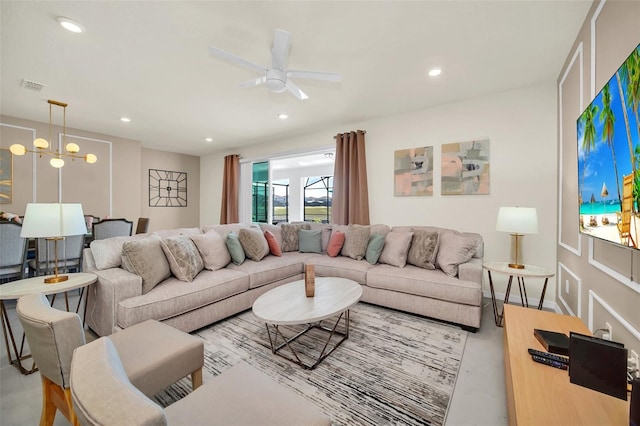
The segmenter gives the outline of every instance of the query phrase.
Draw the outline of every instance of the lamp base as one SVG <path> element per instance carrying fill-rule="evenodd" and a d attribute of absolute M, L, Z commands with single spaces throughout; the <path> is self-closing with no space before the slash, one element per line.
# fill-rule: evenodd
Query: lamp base
<path fill-rule="evenodd" d="M 525 269 L 525 265 L 516 263 L 510 263 L 507 265 L 511 268 L 516 269 Z"/>
<path fill-rule="evenodd" d="M 49 277 L 44 279 L 45 284 L 53 284 L 63 282 L 68 280 L 68 276 L 66 275 L 54 275 L 56 276 Z"/>

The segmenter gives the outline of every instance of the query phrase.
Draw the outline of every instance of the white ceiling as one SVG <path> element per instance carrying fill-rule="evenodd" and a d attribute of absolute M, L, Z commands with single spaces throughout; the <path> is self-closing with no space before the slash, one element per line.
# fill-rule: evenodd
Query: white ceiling
<path fill-rule="evenodd" d="M 545 82 L 554 83 L 592 1 L 459 1 L 231 1 L 168 2 L 90 1 L 1 1 L 1 85 L 0 114 L 48 122 L 47 98 L 67 102 L 67 126 L 141 141 L 145 147 L 197 155 L 258 143 L 264 143 L 329 128 L 343 132 L 348 124 Z M 338 72 L 344 77 L 341 83 L 301 80 L 295 81 L 311 98 L 300 102 L 288 93 L 271 93 L 263 86 L 243 90 L 237 85 L 257 75 L 209 55 L 207 45 L 214 45 L 259 64 L 270 65 L 270 48 L 276 27 L 292 32 L 288 68 Z M 74 34 L 62 29 L 54 19 L 59 16 L 71 18 L 87 28 L 84 34 Z M 21 87 L 23 78 L 46 85 L 40 93 Z M 426 78 L 426 71 L 436 65 L 444 69 L 439 78 Z M 289 114 L 287 121 L 276 118 L 281 111 Z M 131 123 L 121 123 L 120 116 L 131 117 Z"/>

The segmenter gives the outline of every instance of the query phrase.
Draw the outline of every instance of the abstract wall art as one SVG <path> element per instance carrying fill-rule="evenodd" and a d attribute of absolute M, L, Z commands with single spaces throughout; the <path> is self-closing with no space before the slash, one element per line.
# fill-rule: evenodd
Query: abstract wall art
<path fill-rule="evenodd" d="M 441 191 L 442 195 L 484 195 L 489 194 L 490 185 L 489 174 L 490 176 L 489 147 L 489 139 L 484 139 L 475 141 L 451 143 L 442 145 L 441 164 Z"/>
<path fill-rule="evenodd" d="M 394 196 L 433 196 L 433 146 L 399 150 L 394 151 Z"/>

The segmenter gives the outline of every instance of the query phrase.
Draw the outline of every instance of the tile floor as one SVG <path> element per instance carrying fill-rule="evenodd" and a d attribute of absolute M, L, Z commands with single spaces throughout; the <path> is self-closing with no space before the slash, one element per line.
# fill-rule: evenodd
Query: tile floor
<path fill-rule="evenodd" d="M 502 329 L 495 326 L 490 300 L 484 299 L 482 324 L 479 332 L 468 336 L 462 363 L 445 424 L 449 426 L 465 425 L 498 426 L 507 424 L 507 415 L 503 368 Z M 18 370 L 8 363 L 4 340 L 1 340 L 0 348 L 0 425 L 7 426 L 35 425 L 39 422 L 41 402 L 40 374 L 36 373 L 26 376 L 21 375 Z M 11 301 L 6 304 L 14 330 L 22 331 L 15 315 L 15 302 Z M 54 425 L 69 425 L 61 414 L 57 414 Z M 63 298 L 58 298 L 55 303 L 56 308 L 64 309 Z M 69 299 L 75 307 L 77 295 Z M 88 332 L 88 339 L 93 339 L 92 333 Z"/>

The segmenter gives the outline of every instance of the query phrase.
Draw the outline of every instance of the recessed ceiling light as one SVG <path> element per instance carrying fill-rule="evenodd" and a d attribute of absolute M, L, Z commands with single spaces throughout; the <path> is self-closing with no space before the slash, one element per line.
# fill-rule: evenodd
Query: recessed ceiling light
<path fill-rule="evenodd" d="M 80 24 L 70 19 L 62 17 L 57 17 L 56 19 L 59 24 L 64 28 L 69 31 L 76 33 L 81 33 L 85 32 L 85 31 L 84 27 Z"/>
<path fill-rule="evenodd" d="M 288 118 L 288 114 L 284 113 L 280 113 L 279 115 L 278 113 L 278 118 L 282 119 L 283 120 Z"/>
<path fill-rule="evenodd" d="M 119 119 L 123 122 L 127 123 L 131 121 L 131 119 L 127 117 L 122 117 Z"/>
<path fill-rule="evenodd" d="M 204 139 L 206 140 L 204 141 L 208 142 L 212 142 L 213 140 L 212 138 L 208 137 Z"/>
<path fill-rule="evenodd" d="M 430 70 L 429 69 L 428 74 L 429 76 L 434 77 L 440 75 L 442 72 L 443 71 L 439 68 L 434 68 Z"/>

